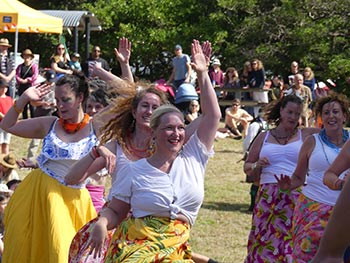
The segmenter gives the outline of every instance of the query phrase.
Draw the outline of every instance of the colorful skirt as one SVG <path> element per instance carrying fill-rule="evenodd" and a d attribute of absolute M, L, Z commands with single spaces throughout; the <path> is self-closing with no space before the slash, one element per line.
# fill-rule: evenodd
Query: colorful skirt
<path fill-rule="evenodd" d="M 93 257 L 93 254 L 90 255 L 91 248 L 87 244 L 96 221 L 98 220 L 98 217 L 89 222 L 80 229 L 76 234 L 71 244 L 69 251 L 69 263 L 101 263 L 105 262 L 105 256 L 110 242 L 112 238 L 113 234 L 115 230 L 108 231 L 108 236 L 106 240 L 102 249 L 101 256 L 96 258 Z M 106 207 L 108 203 L 104 203 L 106 204 L 102 207 Z"/>
<path fill-rule="evenodd" d="M 97 216 L 91 201 L 90 195 L 86 189 L 77 189 L 69 187 L 63 185 L 40 170 L 36 169 L 31 172 L 20 184 L 12 196 L 5 210 L 4 220 L 5 228 L 3 263 L 23 262 L 44 263 L 66 263 L 68 260 L 68 253 L 70 244 L 76 232 L 87 222 Z"/>
<path fill-rule="evenodd" d="M 328 205 L 320 203 L 306 197 L 305 195 L 301 194 L 296 205 L 295 210 L 293 221 L 293 228 L 292 232 L 293 238 L 293 251 L 292 255 L 293 259 L 293 262 L 298 262 L 302 263 L 311 261 L 315 255 L 319 246 L 320 241 L 333 209 L 333 206 Z"/>
<path fill-rule="evenodd" d="M 288 193 L 280 192 L 277 184 L 264 184 L 260 186 L 256 199 L 256 204 L 253 212 L 252 225 L 248 240 L 246 263 L 253 263 L 262 262 L 267 263 L 288 262 L 287 259 L 291 257 L 292 250 L 291 241 L 292 220 L 295 204 L 300 193 L 296 189 Z"/>
<path fill-rule="evenodd" d="M 168 263 L 191 263 L 195 262 L 191 258 L 191 250 L 188 242 L 190 234 L 190 226 L 178 220 L 172 220 L 168 218 L 162 218 L 149 216 L 144 218 L 136 218 L 130 217 L 122 222 L 114 234 L 108 250 L 105 262 L 108 263 L 126 262 L 131 263 L 154 263 L 159 262 Z"/>

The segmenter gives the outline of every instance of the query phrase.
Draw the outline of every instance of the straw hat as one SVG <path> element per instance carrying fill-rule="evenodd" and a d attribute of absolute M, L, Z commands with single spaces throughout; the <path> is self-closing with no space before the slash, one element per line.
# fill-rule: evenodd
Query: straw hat
<path fill-rule="evenodd" d="M 16 158 L 14 154 L 12 153 L 10 153 L 6 155 L 5 154 L 1 154 L 0 157 L 0 164 L 4 166 L 4 167 L 11 168 L 16 168 L 17 164 L 16 166 Z"/>
<path fill-rule="evenodd" d="M 11 47 L 13 46 L 9 44 L 9 40 L 5 38 L 1 38 L 0 41 L 0 46 L 4 46 Z"/>
<path fill-rule="evenodd" d="M 31 56 L 32 60 L 34 57 L 34 55 L 30 49 L 26 49 L 22 52 L 21 57 L 24 58 L 24 55 L 28 55 Z"/>

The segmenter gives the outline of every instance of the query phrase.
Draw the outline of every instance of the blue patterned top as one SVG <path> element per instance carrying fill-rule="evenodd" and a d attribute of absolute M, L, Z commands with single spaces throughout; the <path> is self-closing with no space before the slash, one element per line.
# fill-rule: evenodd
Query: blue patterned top
<path fill-rule="evenodd" d="M 93 146 L 97 144 L 98 140 L 91 125 L 91 130 L 89 136 L 80 140 L 76 142 L 64 142 L 59 138 L 57 136 L 55 132 L 55 127 L 57 123 L 58 118 L 53 124 L 49 132 L 43 140 L 43 144 L 41 152 L 37 159 L 39 167 L 47 174 L 58 181 L 65 186 L 64 178 L 71 166 L 79 160 L 84 156 L 89 153 Z M 85 184 L 81 184 L 73 186 L 69 185 L 71 187 L 78 188 L 82 188 L 86 185 Z"/>

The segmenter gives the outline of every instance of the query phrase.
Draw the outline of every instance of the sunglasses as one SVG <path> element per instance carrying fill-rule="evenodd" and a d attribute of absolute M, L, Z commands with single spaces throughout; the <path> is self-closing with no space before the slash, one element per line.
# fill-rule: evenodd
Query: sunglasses
<path fill-rule="evenodd" d="M 62 47 L 64 48 L 56 48 L 59 50 L 64 50 L 66 48 Z"/>
<path fill-rule="evenodd" d="M 192 107 L 198 107 L 200 105 L 195 104 L 191 104 Z"/>
<path fill-rule="evenodd" d="M 232 106 L 240 106 L 240 104 L 232 104 Z"/>

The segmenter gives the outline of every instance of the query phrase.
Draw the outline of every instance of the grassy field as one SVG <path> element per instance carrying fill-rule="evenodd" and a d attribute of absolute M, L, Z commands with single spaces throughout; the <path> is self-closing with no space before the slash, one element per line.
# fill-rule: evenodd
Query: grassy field
<path fill-rule="evenodd" d="M 249 192 L 250 184 L 244 183 L 245 177 L 242 171 L 243 162 L 236 163 L 242 156 L 242 141 L 238 141 L 226 138 L 215 142 L 215 156 L 211 158 L 207 167 L 205 188 L 206 194 L 204 203 L 200 211 L 199 216 L 193 229 L 191 243 L 192 249 L 198 253 L 206 255 L 217 260 L 222 263 L 238 263 L 243 262 L 246 254 L 246 248 L 247 238 L 251 222 L 251 214 L 246 212 L 248 208 L 250 199 Z M 10 148 L 15 153 L 17 157 L 25 157 L 29 141 L 28 139 L 24 139 L 13 136 Z M 20 176 L 24 176 L 30 171 L 26 170 L 19 170 Z"/>

